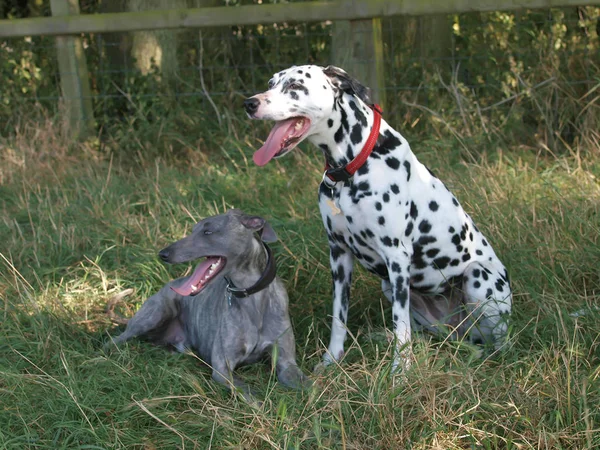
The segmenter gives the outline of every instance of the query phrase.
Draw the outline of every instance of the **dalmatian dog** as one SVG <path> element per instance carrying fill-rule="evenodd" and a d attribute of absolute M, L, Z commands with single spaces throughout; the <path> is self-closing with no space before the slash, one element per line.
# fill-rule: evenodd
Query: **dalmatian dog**
<path fill-rule="evenodd" d="M 383 120 L 379 108 L 371 104 L 370 91 L 340 68 L 309 65 L 292 67 L 275 74 L 269 82 L 269 89 L 245 100 L 244 106 L 249 118 L 275 121 L 274 126 L 264 144 L 254 155 L 254 162 L 260 166 L 288 153 L 306 138 L 324 153 L 327 168 L 319 188 L 319 206 L 328 237 L 333 285 L 333 314 L 330 344 L 322 362 L 325 366 L 343 355 L 354 257 L 368 270 L 381 278 L 383 292 L 392 305 L 392 319 L 396 348 L 393 364 L 394 369 L 407 368 L 410 363 L 411 328 L 460 337 L 466 336 L 474 343 L 498 350 L 506 341 L 508 328 L 506 320 L 511 311 L 512 295 L 507 271 L 486 239 L 455 197 L 431 171 L 417 160 L 406 139 Z"/>

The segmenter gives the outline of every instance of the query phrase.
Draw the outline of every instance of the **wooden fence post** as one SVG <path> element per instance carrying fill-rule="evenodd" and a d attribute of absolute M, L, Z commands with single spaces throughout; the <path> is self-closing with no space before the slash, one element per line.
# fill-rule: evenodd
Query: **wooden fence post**
<path fill-rule="evenodd" d="M 94 120 L 89 76 L 81 38 L 76 36 L 56 36 L 56 45 L 63 99 L 69 123 L 69 131 L 74 138 L 81 138 L 93 133 L 95 124 Z M 52 16 L 78 15 L 80 11 L 78 0 L 50 0 Z"/>
<path fill-rule="evenodd" d="M 355 78 L 372 89 L 374 101 L 380 104 L 384 110 L 386 101 L 382 30 L 380 18 L 364 20 L 338 21 L 334 22 L 332 45 L 332 58 L 333 64 L 342 68 Z"/>

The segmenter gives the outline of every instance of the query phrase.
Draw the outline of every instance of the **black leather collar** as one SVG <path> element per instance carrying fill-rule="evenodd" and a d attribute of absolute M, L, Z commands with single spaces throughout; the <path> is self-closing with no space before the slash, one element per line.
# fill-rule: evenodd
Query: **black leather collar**
<path fill-rule="evenodd" d="M 267 263 L 266 267 L 258 281 L 253 285 L 247 288 L 237 288 L 229 278 L 225 278 L 228 284 L 227 289 L 228 293 L 238 298 L 245 298 L 262 290 L 269 286 L 276 277 L 276 266 L 273 257 L 272 251 L 268 245 L 263 242 L 263 245 L 267 253 Z"/>

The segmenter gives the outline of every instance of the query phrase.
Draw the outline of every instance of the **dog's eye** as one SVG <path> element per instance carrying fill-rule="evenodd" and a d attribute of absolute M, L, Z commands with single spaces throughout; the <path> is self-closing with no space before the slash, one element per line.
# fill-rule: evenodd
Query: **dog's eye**
<path fill-rule="evenodd" d="M 275 82 L 274 79 L 270 79 L 268 83 L 268 88 L 271 89 L 275 86 Z"/>
<path fill-rule="evenodd" d="M 213 234 L 213 231 L 207 230 L 206 229 L 203 233 L 205 234 L 203 235 L 209 235 Z"/>
<path fill-rule="evenodd" d="M 302 88 L 301 84 L 300 84 L 296 82 L 292 82 L 294 83 L 290 83 L 287 87 L 292 90 L 300 89 Z"/>

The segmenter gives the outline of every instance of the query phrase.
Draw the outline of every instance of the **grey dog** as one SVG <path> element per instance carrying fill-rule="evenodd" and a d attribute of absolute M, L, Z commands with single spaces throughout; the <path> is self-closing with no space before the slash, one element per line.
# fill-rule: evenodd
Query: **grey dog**
<path fill-rule="evenodd" d="M 276 369 L 279 382 L 288 387 L 299 388 L 307 386 L 308 382 L 296 363 L 295 342 L 288 311 L 288 296 L 282 281 L 276 276 L 273 255 L 265 243 L 278 240 L 267 220 L 257 216 L 249 216 L 238 210 L 231 210 L 224 214 L 206 218 L 195 225 L 191 234 L 160 251 L 159 258 L 168 263 L 182 263 L 205 257 L 190 276 L 169 282 L 157 293 L 145 301 L 137 313 L 128 321 L 126 330 L 111 342 L 119 344 L 137 336 L 144 336 L 155 342 L 172 345 L 180 351 L 192 350 L 204 361 L 211 366 L 213 379 L 221 383 L 241 389 L 245 394 L 250 392 L 248 386 L 232 373 L 240 365 L 256 362 L 277 347 Z"/>

